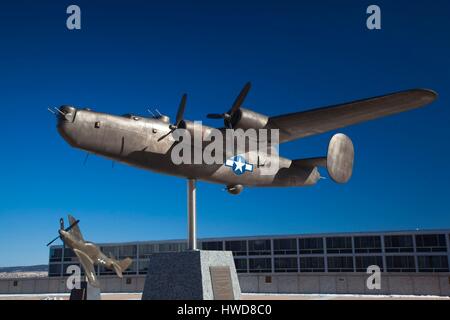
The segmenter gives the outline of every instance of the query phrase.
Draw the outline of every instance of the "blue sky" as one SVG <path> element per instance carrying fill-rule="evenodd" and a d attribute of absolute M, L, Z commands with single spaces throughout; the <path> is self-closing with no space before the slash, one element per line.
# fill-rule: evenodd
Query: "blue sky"
<path fill-rule="evenodd" d="M 0 162 L 0 266 L 47 263 L 48 249 L 45 244 L 57 234 L 59 217 L 71 213 L 82 221 L 80 225 L 86 238 L 95 242 L 185 238 L 186 234 L 186 182 L 178 178 L 165 176 L 118 164 L 113 169 L 110 161 L 92 156 L 83 167 L 85 154 L 68 146 L 57 133 L 54 118 L 46 111 L 46 107 L 67 104 L 118 114 L 128 113 L 145 114 L 147 109 L 156 107 L 173 118 L 182 92 L 189 92 L 186 118 L 203 120 L 208 125 L 220 125 L 215 120 L 206 120 L 206 113 L 227 111 L 246 80 L 254 84 L 244 106 L 270 116 L 359 99 L 416 87 L 427 87 L 439 92 L 439 100 L 427 108 L 339 130 L 352 138 L 356 152 L 354 176 L 348 184 L 339 186 L 328 179 L 311 188 L 269 189 L 247 189 L 237 197 L 226 194 L 219 185 L 198 183 L 198 237 L 328 232 L 444 228 L 450 228 L 449 177 L 448 169 L 450 56 L 450 3 L 446 1 L 238 1 L 77 1 L 11 1 L 2 4 L 0 15 L 0 99 L 2 148 Z M 298 158 L 324 155 L 333 132 L 281 145 L 283 156 Z M 382 31 L 369 31 L 365 26 L 367 5 L 377 3 L 382 9 Z M 65 26 L 67 5 L 77 3 L 82 10 L 82 30 L 69 32 Z"/>

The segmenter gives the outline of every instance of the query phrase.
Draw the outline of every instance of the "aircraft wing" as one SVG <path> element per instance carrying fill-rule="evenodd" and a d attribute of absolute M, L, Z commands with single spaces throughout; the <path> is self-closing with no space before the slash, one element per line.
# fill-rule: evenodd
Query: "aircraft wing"
<path fill-rule="evenodd" d="M 86 277 L 87 277 L 89 282 L 92 286 L 99 287 L 99 282 L 97 278 L 94 265 L 92 260 L 83 252 L 77 249 L 73 249 L 84 269 Z"/>
<path fill-rule="evenodd" d="M 280 143 L 286 142 L 318 134 L 386 116 L 406 111 L 424 106 L 431 103 L 437 98 L 437 94 L 433 91 L 425 89 L 415 89 L 410 90 L 343 104 L 289 114 L 277 116 L 269 118 L 267 128 L 280 130 Z"/>
<path fill-rule="evenodd" d="M 77 223 L 76 224 L 76 220 L 73 216 L 69 215 L 68 214 L 69 225 L 71 226 L 73 225 L 69 232 L 71 232 L 74 236 L 75 237 L 79 240 L 84 241 L 84 240 L 81 233 L 80 229 Z"/>

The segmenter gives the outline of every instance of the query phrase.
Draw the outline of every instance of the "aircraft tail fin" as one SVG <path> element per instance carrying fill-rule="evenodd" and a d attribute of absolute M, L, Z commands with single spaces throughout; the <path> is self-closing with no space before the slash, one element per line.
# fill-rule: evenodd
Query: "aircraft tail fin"
<path fill-rule="evenodd" d="M 120 261 L 119 260 L 119 264 L 121 268 L 123 271 L 127 269 L 132 263 L 132 259 L 130 258 L 126 258 L 124 259 Z"/>
<path fill-rule="evenodd" d="M 123 276 L 123 271 L 124 271 L 131 265 L 132 261 L 132 259 L 130 258 L 125 258 L 125 259 L 118 261 L 114 260 L 112 266 L 118 277 L 122 278 Z"/>
<path fill-rule="evenodd" d="M 345 134 L 335 134 L 329 142 L 327 157 L 323 157 L 304 159 L 294 160 L 295 165 L 307 167 L 326 167 L 330 177 L 337 183 L 347 183 L 352 176 L 354 157 L 354 147 L 352 141 Z"/>

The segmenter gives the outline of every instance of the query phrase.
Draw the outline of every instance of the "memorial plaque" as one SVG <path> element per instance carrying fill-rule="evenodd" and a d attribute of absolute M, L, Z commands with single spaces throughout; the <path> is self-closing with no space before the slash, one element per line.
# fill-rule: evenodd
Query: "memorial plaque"
<path fill-rule="evenodd" d="M 210 273 L 212 285 L 214 300 L 234 300 L 234 296 L 232 283 L 230 270 L 229 266 L 210 266 Z"/>

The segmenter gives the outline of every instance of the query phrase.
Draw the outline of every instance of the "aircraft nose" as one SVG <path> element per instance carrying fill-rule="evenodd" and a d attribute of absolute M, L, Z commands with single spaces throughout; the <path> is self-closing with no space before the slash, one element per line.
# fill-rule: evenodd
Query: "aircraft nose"
<path fill-rule="evenodd" d="M 58 116 L 58 122 L 66 121 L 70 122 L 74 122 L 77 109 L 75 107 L 67 105 L 62 105 L 58 110 L 57 118 Z"/>
<path fill-rule="evenodd" d="M 59 229 L 58 232 L 61 238 L 65 239 L 66 237 L 67 239 L 68 232 L 63 229 Z"/>
<path fill-rule="evenodd" d="M 63 138 L 72 145 L 76 144 L 75 143 L 76 129 L 75 116 L 76 118 L 77 109 L 71 106 L 63 105 L 57 111 L 57 127 L 58 131 Z"/>

